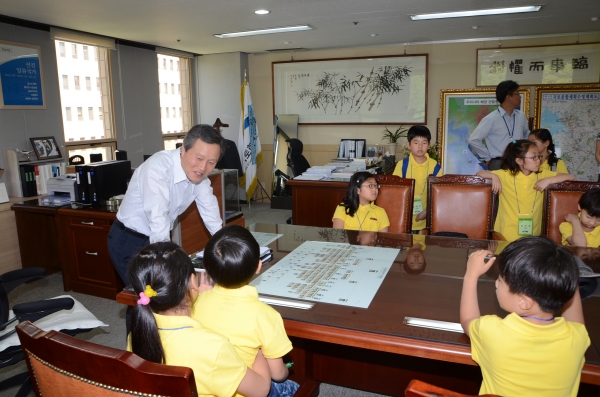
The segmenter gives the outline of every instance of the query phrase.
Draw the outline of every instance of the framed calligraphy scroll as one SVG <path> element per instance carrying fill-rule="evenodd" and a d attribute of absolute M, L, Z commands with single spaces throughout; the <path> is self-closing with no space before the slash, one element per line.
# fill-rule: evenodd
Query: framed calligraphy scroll
<path fill-rule="evenodd" d="M 299 114 L 299 124 L 425 124 L 427 104 L 427 55 L 409 55 L 313 60 L 272 63 L 273 91 L 273 114 Z"/>
<path fill-rule="evenodd" d="M 477 86 L 495 86 L 503 80 L 515 80 L 521 85 L 551 85 L 600 83 L 600 43 L 592 43 L 590 44 L 558 45 L 554 46 L 477 49 Z"/>
<path fill-rule="evenodd" d="M 483 118 L 498 108 L 499 104 L 495 97 L 495 88 L 473 89 L 440 90 L 440 117 L 439 138 L 441 143 L 440 150 L 440 161 L 444 174 L 463 174 L 472 175 L 483 169 L 479 160 L 471 151 L 468 144 L 468 139 Z M 530 92 L 528 88 L 522 88 L 518 91 L 521 96 L 521 109 L 529 120 L 530 98 Z"/>
<path fill-rule="evenodd" d="M 535 111 L 534 128 L 546 128 L 551 132 L 557 153 L 565 162 L 570 173 L 574 175 L 576 180 L 583 181 L 596 181 L 598 176 L 598 165 L 595 158 L 595 147 L 600 125 L 600 85 L 586 85 L 582 86 L 556 87 L 539 86 L 535 90 Z"/>
<path fill-rule="evenodd" d="M 9 109 L 45 109 L 40 49 L 39 46 L 10 42 L 0 41 L 0 108 Z"/>

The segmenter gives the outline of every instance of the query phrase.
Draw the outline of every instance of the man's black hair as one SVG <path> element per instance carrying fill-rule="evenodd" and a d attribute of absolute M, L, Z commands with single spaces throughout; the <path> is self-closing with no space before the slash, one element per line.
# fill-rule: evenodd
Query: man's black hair
<path fill-rule="evenodd" d="M 183 147 L 185 151 L 189 150 L 195 145 L 197 140 L 199 139 L 205 143 L 210 144 L 215 144 L 219 145 L 220 149 L 220 154 L 219 159 L 223 156 L 227 147 L 227 143 L 220 133 L 213 127 L 209 125 L 204 124 L 200 124 L 192 127 L 188 132 L 184 138 L 183 143 Z"/>
<path fill-rule="evenodd" d="M 547 313 L 557 313 L 573 296 L 578 285 L 578 267 L 573 253 L 566 248 L 558 245 L 549 238 L 536 236 L 521 238 L 511 243 L 501 252 L 496 261 L 498 268 L 499 274 L 507 285 L 511 293 L 526 295 L 539 304 L 541 309 Z"/>
<path fill-rule="evenodd" d="M 499 83 L 496 88 L 496 98 L 499 103 L 502 104 L 506 98 L 507 94 L 512 94 L 519 89 L 519 84 L 514 81 L 510 80 L 506 80 Z"/>

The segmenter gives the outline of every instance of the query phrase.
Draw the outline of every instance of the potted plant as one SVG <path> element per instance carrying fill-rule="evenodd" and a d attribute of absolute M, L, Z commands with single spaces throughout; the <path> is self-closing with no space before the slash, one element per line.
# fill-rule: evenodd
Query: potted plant
<path fill-rule="evenodd" d="M 402 137 L 406 137 L 407 135 L 408 129 L 400 125 L 394 132 L 390 131 L 386 125 L 383 134 L 382 140 L 387 139 L 389 142 L 389 151 L 391 155 L 395 156 L 396 150 L 398 143 L 398 139 Z"/>

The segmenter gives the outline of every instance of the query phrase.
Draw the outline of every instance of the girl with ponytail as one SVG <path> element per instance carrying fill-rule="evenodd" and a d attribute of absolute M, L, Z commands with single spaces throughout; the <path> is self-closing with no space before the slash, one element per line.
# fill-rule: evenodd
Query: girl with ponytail
<path fill-rule="evenodd" d="M 198 394 L 203 395 L 230 397 L 237 391 L 249 397 L 263 397 L 268 394 L 271 383 L 271 378 L 267 362 L 260 351 L 251 369 L 247 367 L 226 338 L 203 327 L 202 324 L 190 317 L 192 303 L 199 293 L 208 288 L 203 280 L 199 280 L 189 257 L 177 244 L 170 242 L 160 242 L 146 246 L 130 263 L 128 274 L 135 292 L 140 298 L 131 313 L 131 331 L 128 350 L 149 361 L 164 364 L 193 368 Z"/>
<path fill-rule="evenodd" d="M 568 170 L 566 165 L 563 160 L 559 159 L 556 154 L 556 151 L 552 136 L 548 129 L 543 128 L 531 131 L 528 138 L 529 141 L 535 144 L 542 158 L 540 167 L 540 171 L 544 169 L 561 173 L 568 174 Z"/>

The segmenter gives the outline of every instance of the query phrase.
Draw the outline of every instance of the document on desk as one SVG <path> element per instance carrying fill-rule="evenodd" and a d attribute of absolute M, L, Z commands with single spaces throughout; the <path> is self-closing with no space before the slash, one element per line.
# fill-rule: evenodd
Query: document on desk
<path fill-rule="evenodd" d="M 399 252 L 399 249 L 360 246 L 338 243 L 307 241 L 298 247 L 272 267 L 251 282 L 261 294 L 363 308 L 367 309 Z"/>
<path fill-rule="evenodd" d="M 278 239 L 283 236 L 283 234 L 269 233 L 251 231 L 251 233 L 261 247 L 265 247 L 272 242 Z"/>

